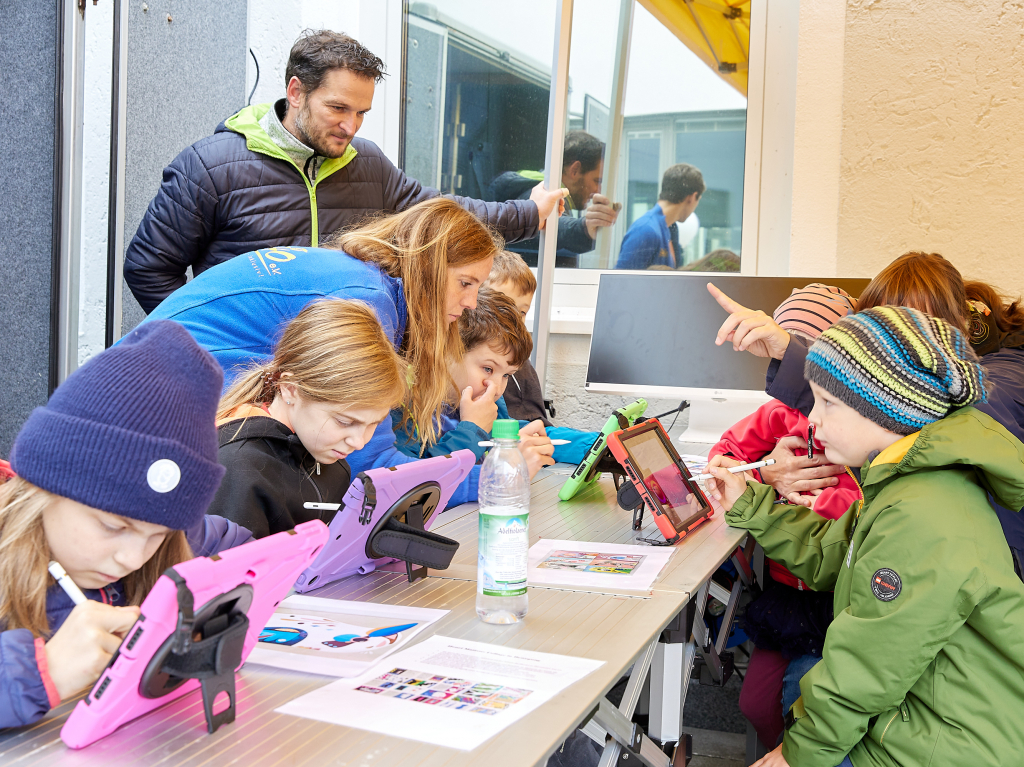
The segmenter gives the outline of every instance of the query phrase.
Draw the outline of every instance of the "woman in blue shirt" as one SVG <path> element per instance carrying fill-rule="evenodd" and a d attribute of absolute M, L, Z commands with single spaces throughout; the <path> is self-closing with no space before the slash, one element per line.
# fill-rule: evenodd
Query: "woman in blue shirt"
<path fill-rule="evenodd" d="M 463 310 L 475 308 L 477 291 L 490 272 L 494 255 L 502 249 L 502 240 L 466 210 L 446 198 L 434 198 L 391 216 L 373 219 L 357 229 L 333 236 L 324 248 L 279 247 L 249 252 L 209 269 L 165 299 L 146 320 L 169 319 L 181 323 L 224 368 L 226 386 L 253 361 L 267 361 L 284 327 L 311 301 L 326 297 L 362 300 L 372 307 L 392 342 L 410 364 L 411 392 L 408 409 L 431 443 L 437 441 L 436 417 L 452 391 L 448 364 L 461 358 L 462 351 L 456 323 Z M 365 447 L 347 457 L 353 476 L 368 469 L 414 461 L 397 450 L 391 423 L 385 418 Z M 476 468 L 451 500 L 452 505 L 476 499 L 478 472 Z"/>

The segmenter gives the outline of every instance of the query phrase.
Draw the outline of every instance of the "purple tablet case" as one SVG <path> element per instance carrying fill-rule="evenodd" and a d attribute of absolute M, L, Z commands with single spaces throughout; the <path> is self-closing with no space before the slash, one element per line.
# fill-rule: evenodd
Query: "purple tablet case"
<path fill-rule="evenodd" d="M 111 733 L 121 725 L 202 686 L 208 733 L 235 719 L 235 673 L 254 646 L 277 604 L 288 594 L 298 574 L 317 556 L 327 539 L 327 526 L 317 519 L 298 525 L 294 530 L 278 533 L 210 557 L 199 557 L 165 570 L 141 606 L 141 614 L 85 699 L 79 702 L 60 732 L 64 743 L 73 748 L 83 748 Z M 214 700 L 222 692 L 227 694 L 227 708 L 214 714 Z"/>
<path fill-rule="evenodd" d="M 459 544 L 429 531 L 430 526 L 475 464 L 476 457 L 471 450 L 460 450 L 448 455 L 425 459 L 393 467 L 387 467 L 360 472 L 350 486 L 339 509 L 330 524 L 328 543 L 314 562 L 299 577 L 294 587 L 297 592 L 304 593 L 355 573 L 366 573 L 400 560 L 405 561 L 410 580 L 426 572 L 413 570 L 413 564 L 440 569 L 447 568 Z"/>

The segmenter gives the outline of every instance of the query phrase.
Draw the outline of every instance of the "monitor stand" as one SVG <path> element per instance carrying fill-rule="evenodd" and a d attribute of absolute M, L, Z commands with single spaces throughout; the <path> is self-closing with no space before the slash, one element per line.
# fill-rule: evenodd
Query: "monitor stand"
<path fill-rule="evenodd" d="M 759 407 L 772 398 L 762 392 L 749 391 L 738 394 L 734 392 L 721 392 L 721 396 L 714 396 L 717 392 L 711 392 L 706 396 L 690 397 L 689 419 L 687 428 L 678 438 L 679 443 L 711 445 L 718 442 L 724 432 L 739 421 L 751 414 Z"/>

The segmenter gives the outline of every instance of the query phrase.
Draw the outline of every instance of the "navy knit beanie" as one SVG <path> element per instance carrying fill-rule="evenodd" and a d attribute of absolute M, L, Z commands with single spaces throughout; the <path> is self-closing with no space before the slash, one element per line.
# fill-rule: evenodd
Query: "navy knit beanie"
<path fill-rule="evenodd" d="M 215 417 L 223 380 L 221 369 L 212 356 L 198 346 L 184 327 L 170 320 L 144 323 L 118 343 L 82 365 L 54 393 L 46 405 L 35 409 L 17 436 L 11 456 L 12 469 L 23 479 L 49 492 L 111 513 L 180 530 L 190 529 L 201 521 L 226 469 L 218 464 Z"/>
<path fill-rule="evenodd" d="M 868 419 L 897 434 L 908 435 L 960 408 L 984 401 L 986 397 L 986 375 L 965 335 L 946 321 L 911 308 L 886 306 L 873 308 L 841 319 L 822 333 L 809 350 L 805 362 L 805 378 L 821 387 Z"/>

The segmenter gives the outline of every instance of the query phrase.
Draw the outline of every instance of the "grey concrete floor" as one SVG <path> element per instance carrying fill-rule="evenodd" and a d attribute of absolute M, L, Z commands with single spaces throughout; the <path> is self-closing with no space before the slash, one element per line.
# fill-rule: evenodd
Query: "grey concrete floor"
<path fill-rule="evenodd" d="M 689 767 L 745 767 L 746 721 L 740 712 L 738 702 L 742 682 L 738 674 L 734 674 L 724 687 L 703 686 L 693 679 L 687 692 L 683 718 L 683 729 L 691 734 L 693 739 L 693 757 Z M 736 653 L 738 661 L 745 667 L 745 659 L 742 653 Z"/>
<path fill-rule="evenodd" d="M 684 726 L 685 731 L 689 732 L 693 739 L 693 757 L 688 767 L 744 767 L 745 761 L 745 736 L 741 734 L 691 728 Z"/>

